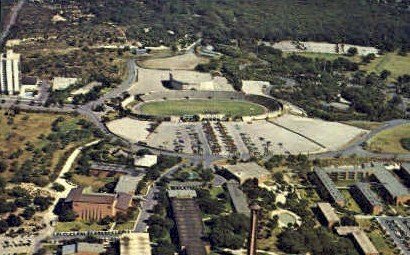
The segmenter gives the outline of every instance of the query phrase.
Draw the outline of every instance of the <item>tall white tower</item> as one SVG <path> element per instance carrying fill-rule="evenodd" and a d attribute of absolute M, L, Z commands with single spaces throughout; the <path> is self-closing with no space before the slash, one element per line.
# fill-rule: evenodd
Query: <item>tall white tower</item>
<path fill-rule="evenodd" d="M 20 54 L 15 54 L 12 50 L 8 50 L 6 54 L 1 54 L 0 61 L 0 94 L 10 94 L 8 95 L 19 94 L 21 85 L 20 82 Z"/>

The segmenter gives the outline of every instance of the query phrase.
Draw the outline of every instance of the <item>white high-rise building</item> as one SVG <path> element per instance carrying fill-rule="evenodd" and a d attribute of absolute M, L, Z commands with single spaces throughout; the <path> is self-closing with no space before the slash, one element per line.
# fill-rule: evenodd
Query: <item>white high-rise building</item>
<path fill-rule="evenodd" d="M 8 50 L 5 54 L 1 54 L 0 61 L 0 94 L 6 94 L 10 95 L 19 94 L 21 86 L 20 81 L 20 54 L 15 54 L 12 50 Z"/>

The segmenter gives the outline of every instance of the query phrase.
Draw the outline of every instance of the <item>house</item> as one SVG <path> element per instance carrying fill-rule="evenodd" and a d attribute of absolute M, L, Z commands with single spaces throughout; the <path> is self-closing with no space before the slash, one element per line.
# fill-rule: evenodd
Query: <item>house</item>
<path fill-rule="evenodd" d="M 132 195 L 125 193 L 110 194 L 100 193 L 93 193 L 81 187 L 71 189 L 68 195 L 64 202 L 83 220 L 99 220 L 107 216 L 110 217 L 115 217 L 119 213 L 126 213 L 128 209 L 132 203 Z"/>

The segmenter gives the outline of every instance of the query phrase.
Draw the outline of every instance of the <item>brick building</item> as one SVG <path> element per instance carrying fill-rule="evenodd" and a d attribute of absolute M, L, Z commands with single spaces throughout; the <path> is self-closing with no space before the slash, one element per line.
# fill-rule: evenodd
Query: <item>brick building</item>
<path fill-rule="evenodd" d="M 99 220 L 107 216 L 111 217 L 115 217 L 119 213 L 126 213 L 132 202 L 132 196 L 126 193 L 109 194 L 95 193 L 87 192 L 84 188 L 80 187 L 72 189 L 65 200 L 65 203 L 70 206 L 75 213 L 83 220 Z"/>

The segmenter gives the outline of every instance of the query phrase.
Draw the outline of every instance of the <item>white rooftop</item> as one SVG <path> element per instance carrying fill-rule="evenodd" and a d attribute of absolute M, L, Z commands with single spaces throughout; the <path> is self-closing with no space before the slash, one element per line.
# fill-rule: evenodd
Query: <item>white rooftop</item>
<path fill-rule="evenodd" d="M 144 167 L 151 167 L 157 164 L 158 160 L 158 156 L 156 155 L 144 155 L 144 156 L 137 158 L 134 160 L 134 164 L 135 166 Z"/>
<path fill-rule="evenodd" d="M 120 254 L 123 255 L 132 255 L 137 254 L 152 255 L 151 250 L 149 234 L 147 233 L 126 233 L 128 234 L 123 234 L 120 239 Z"/>

